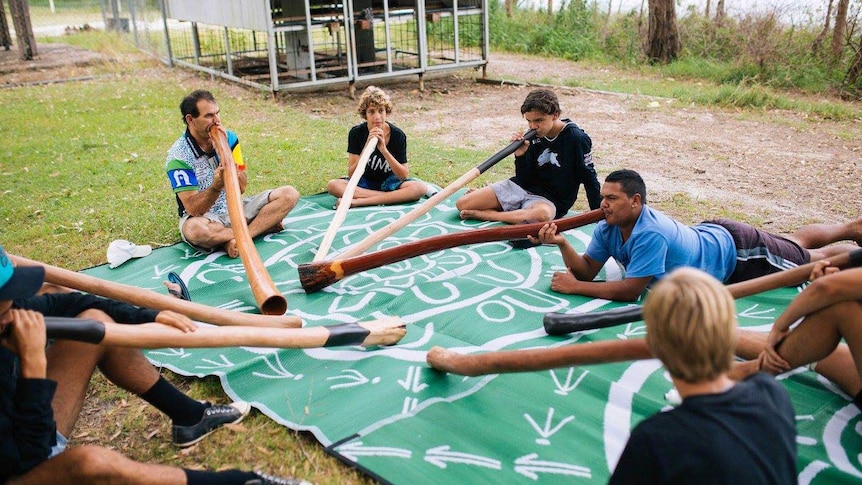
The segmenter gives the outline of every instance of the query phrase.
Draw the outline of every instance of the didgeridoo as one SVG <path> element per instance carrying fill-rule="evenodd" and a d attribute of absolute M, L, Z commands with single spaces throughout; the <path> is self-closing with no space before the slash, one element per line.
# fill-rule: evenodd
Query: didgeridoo
<path fill-rule="evenodd" d="M 437 346 L 430 349 L 425 360 L 432 368 L 445 372 L 466 376 L 474 376 L 492 374 L 536 371 L 578 365 L 584 365 L 645 359 L 653 357 L 644 339 L 629 339 L 625 340 L 605 341 L 568 345 L 563 347 L 544 349 L 534 349 L 490 352 L 481 354 L 465 355 Z"/>
<path fill-rule="evenodd" d="M 350 177 L 329 227 L 323 238 L 319 248 L 312 262 L 317 262 L 323 260 L 328 252 L 339 228 L 345 219 L 347 212 L 351 205 L 355 190 L 359 181 L 364 173 L 367 163 L 377 144 L 377 137 L 369 138 L 360 155 L 353 173 Z"/>
<path fill-rule="evenodd" d="M 460 177 L 424 202 L 403 216 L 372 234 L 340 254 L 339 258 L 344 259 L 360 255 L 373 246 L 417 219 L 430 210 L 440 202 L 450 196 L 499 162 L 513 153 L 527 140 L 532 140 L 536 135 L 536 130 L 529 130 L 523 136 L 523 140 L 516 140 L 481 163 L 468 171 Z"/>
<path fill-rule="evenodd" d="M 544 317 L 543 322 L 545 331 L 550 335 L 561 335 L 580 331 L 584 331 L 609 327 L 642 320 L 642 307 L 633 305 L 599 312 L 575 314 L 547 313 Z M 785 287 L 798 285 L 807 281 L 817 262 L 813 262 L 795 268 L 728 285 L 728 290 L 735 299 L 742 298 L 763 292 Z M 862 249 L 858 249 L 828 258 L 832 267 L 847 268 L 862 265 Z"/>
<path fill-rule="evenodd" d="M 201 327 L 192 332 L 187 332 L 159 323 L 149 323 L 137 325 L 112 324 L 106 325 L 95 320 L 71 318 L 45 317 L 46 330 L 48 338 L 71 340 L 115 346 L 146 349 L 165 348 L 202 348 L 237 347 L 308 348 L 357 345 L 368 346 L 396 344 L 406 333 L 405 323 L 397 316 L 373 321 L 326 326 L 299 328 L 220 327 Z"/>
<path fill-rule="evenodd" d="M 160 310 L 169 310 L 186 315 L 191 319 L 216 325 L 291 328 L 302 327 L 302 322 L 299 317 L 290 315 L 262 315 L 231 311 L 208 306 L 124 284 L 112 282 L 9 254 L 9 257 L 19 266 L 42 266 L 45 271 L 45 278 L 47 282 L 143 307 Z"/>
<path fill-rule="evenodd" d="M 531 223 L 533 224 L 514 225 L 465 231 L 433 237 L 354 257 L 302 264 L 298 268 L 300 282 L 305 291 L 309 293 L 317 291 L 343 278 L 360 272 L 425 254 L 464 245 L 513 239 L 523 239 L 528 235 L 537 236 L 539 230 L 547 223 Z M 597 209 L 582 214 L 553 221 L 557 226 L 558 233 L 602 220 L 604 216 L 601 210 Z"/>
<path fill-rule="evenodd" d="M 283 315 L 287 309 L 287 300 L 275 286 L 262 261 L 255 247 L 248 228 L 243 207 L 242 195 L 239 183 L 236 165 L 224 131 L 219 125 L 213 125 L 209 131 L 213 145 L 224 169 L 224 190 L 226 195 L 229 217 L 239 253 L 244 266 L 251 290 L 261 312 L 266 315 Z"/>

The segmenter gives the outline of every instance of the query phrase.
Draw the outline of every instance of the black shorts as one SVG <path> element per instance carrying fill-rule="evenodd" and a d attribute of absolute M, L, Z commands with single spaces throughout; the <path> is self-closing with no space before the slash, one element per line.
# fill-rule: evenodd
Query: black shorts
<path fill-rule="evenodd" d="M 704 222 L 720 225 L 729 231 L 735 243 L 737 263 L 734 271 L 725 283 L 730 284 L 748 280 L 787 269 L 810 263 L 810 252 L 795 242 L 783 237 L 766 232 L 747 224 L 728 219 L 718 219 Z"/>

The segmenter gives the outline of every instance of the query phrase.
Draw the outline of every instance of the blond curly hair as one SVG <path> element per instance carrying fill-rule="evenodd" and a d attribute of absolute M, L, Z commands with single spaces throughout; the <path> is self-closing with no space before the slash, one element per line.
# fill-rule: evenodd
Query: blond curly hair
<path fill-rule="evenodd" d="M 647 296 L 643 308 L 643 315 L 647 330 L 646 341 L 652 353 L 660 359 L 670 374 L 686 382 L 697 383 L 712 380 L 729 371 L 732 363 L 737 339 L 737 320 L 734 300 L 729 291 L 722 283 L 705 272 L 692 268 L 680 268 L 672 272 L 657 283 Z"/>
<path fill-rule="evenodd" d="M 357 110 L 358 114 L 365 120 L 367 109 L 371 106 L 376 106 L 385 109 L 386 113 L 391 114 L 393 106 L 389 96 L 380 88 L 373 86 L 368 86 L 360 97 L 359 104 Z"/>

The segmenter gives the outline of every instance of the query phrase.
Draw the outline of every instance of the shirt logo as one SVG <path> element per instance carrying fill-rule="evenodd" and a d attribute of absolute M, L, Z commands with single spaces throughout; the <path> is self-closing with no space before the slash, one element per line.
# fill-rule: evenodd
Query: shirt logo
<path fill-rule="evenodd" d="M 192 170 L 181 170 L 172 170 L 169 174 L 172 186 L 174 189 L 186 187 L 194 187 L 198 186 L 196 176 Z"/>
<path fill-rule="evenodd" d="M 550 163 L 560 168 L 560 164 L 557 158 L 557 154 L 553 152 L 546 148 L 538 158 L 538 166 L 540 167 L 546 164 Z"/>

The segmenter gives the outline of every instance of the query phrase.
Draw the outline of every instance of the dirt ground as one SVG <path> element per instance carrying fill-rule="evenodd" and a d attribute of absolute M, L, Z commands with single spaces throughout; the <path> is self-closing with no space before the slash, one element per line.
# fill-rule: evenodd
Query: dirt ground
<path fill-rule="evenodd" d="M 800 225 L 813 222 L 830 223 L 860 216 L 862 203 L 857 195 L 862 187 L 862 142 L 860 121 L 835 122 L 813 119 L 806 114 L 778 111 L 739 111 L 683 105 L 676 100 L 562 87 L 557 89 L 564 117 L 569 117 L 590 134 L 600 179 L 614 169 L 629 168 L 639 171 L 646 180 L 651 202 L 682 217 L 691 210 L 674 210 L 674 202 L 696 207 L 697 218 L 717 217 L 723 209 L 748 217 L 767 230 L 789 232 Z M 426 92 L 420 93 L 415 79 L 388 87 L 397 109 L 389 118 L 397 124 L 410 123 L 410 137 L 427 137 L 441 144 L 458 144 L 483 148 L 490 154 L 505 146 L 506 133 L 526 129 L 518 108 L 531 87 L 471 82 L 482 73 L 466 71 L 425 82 Z M 487 78 L 532 82 L 560 86 L 586 72 L 577 63 L 492 52 L 487 71 Z M 316 95 L 314 114 L 320 116 L 351 109 L 355 104 L 341 91 Z M 485 176 L 497 181 L 510 173 L 502 163 Z M 576 208 L 586 207 L 583 195 L 576 204 Z M 599 76 L 614 76 L 612 72 L 601 72 Z"/>
<path fill-rule="evenodd" d="M 779 232 L 791 231 L 802 224 L 814 222 L 830 223 L 857 217 L 862 211 L 862 161 L 862 120 L 836 122 L 817 119 L 801 113 L 782 111 L 740 111 L 684 105 L 677 100 L 562 87 L 586 73 L 585 67 L 573 62 L 492 52 L 487 68 L 486 78 L 557 85 L 564 117 L 570 117 L 591 135 L 599 178 L 617 168 L 637 169 L 647 182 L 651 202 L 680 217 L 709 218 L 725 210 L 733 214 L 742 214 L 766 229 Z M 483 71 L 463 70 L 427 78 L 423 93 L 415 76 L 386 85 L 397 108 L 389 120 L 406 127 L 412 140 L 418 137 L 441 145 L 458 144 L 485 150 L 490 154 L 505 146 L 509 133 L 525 128 L 518 109 L 530 86 L 473 82 Z M 89 80 L 93 64 L 112 61 L 103 56 L 61 44 L 40 44 L 37 60 L 25 63 L 17 60 L 17 50 L 0 51 L 0 87 L 75 79 Z M 325 117 L 352 111 L 356 105 L 344 90 L 282 95 L 280 99 L 308 112 L 310 116 Z M 511 166 L 500 164 L 485 176 L 492 181 L 509 175 Z M 609 79 L 616 75 L 609 69 L 589 74 Z M 174 76 L 194 75 L 177 69 Z M 575 208 L 586 207 L 582 195 Z M 160 72 L 166 67 L 153 67 Z"/>

